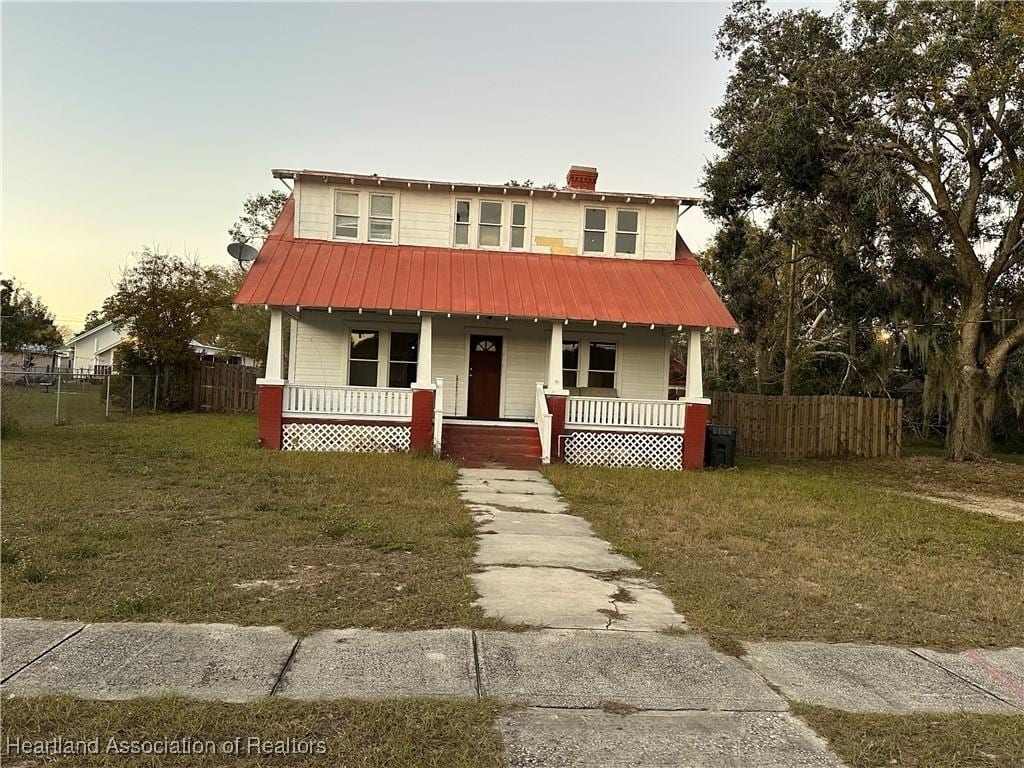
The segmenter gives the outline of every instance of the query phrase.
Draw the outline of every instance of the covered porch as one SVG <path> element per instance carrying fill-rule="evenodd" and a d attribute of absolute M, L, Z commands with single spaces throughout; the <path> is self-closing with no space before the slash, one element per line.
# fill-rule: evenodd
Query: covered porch
<path fill-rule="evenodd" d="M 289 450 L 430 450 L 460 458 L 453 447 L 456 435 L 472 433 L 479 444 L 458 443 L 480 453 L 516 450 L 543 463 L 558 460 L 584 464 L 673 468 L 702 465 L 704 424 L 709 401 L 703 397 L 700 328 L 423 312 L 326 310 L 272 307 L 266 378 L 261 380 L 260 431 L 264 446 Z M 685 335 L 688 359 L 685 397 L 668 400 L 670 358 L 674 336 Z M 503 434 L 501 449 L 487 442 Z"/>

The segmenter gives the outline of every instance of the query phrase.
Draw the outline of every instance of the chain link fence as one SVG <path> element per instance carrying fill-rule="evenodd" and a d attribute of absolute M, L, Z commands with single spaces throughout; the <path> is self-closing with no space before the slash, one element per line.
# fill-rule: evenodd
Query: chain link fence
<path fill-rule="evenodd" d="M 0 375 L 0 413 L 4 430 L 31 429 L 54 425 L 77 424 L 138 417 L 154 412 L 157 406 L 157 378 L 151 375 L 76 373 L 43 373 L 4 370 Z"/>

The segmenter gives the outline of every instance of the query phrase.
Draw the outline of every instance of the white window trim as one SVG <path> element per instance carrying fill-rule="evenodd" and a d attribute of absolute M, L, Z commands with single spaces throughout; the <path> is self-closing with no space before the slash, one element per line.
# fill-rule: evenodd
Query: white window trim
<path fill-rule="evenodd" d="M 479 198 L 476 204 L 477 212 L 477 220 L 475 229 L 477 237 L 477 248 L 481 250 L 508 250 L 508 235 L 506 223 L 511 212 L 510 206 L 503 200 L 491 198 Z M 497 225 L 483 222 L 482 209 L 485 204 L 494 204 L 498 206 L 500 213 L 500 220 Z M 498 227 L 498 245 L 483 245 L 481 235 L 484 227 L 494 227 Z"/>
<path fill-rule="evenodd" d="M 391 336 L 392 332 L 412 333 L 418 336 L 420 332 L 420 326 L 406 323 L 386 324 L 378 322 L 361 323 L 357 322 L 350 322 L 342 327 L 342 332 L 347 340 L 343 363 L 341 381 L 341 386 L 356 386 L 350 384 L 350 367 L 352 360 L 352 341 L 351 334 L 356 331 L 372 331 L 378 333 L 377 383 L 374 388 L 388 387 L 391 358 Z"/>
<path fill-rule="evenodd" d="M 563 330 L 563 341 L 577 341 L 580 346 L 578 359 L 577 380 L 576 388 L 581 389 L 589 387 L 590 355 L 590 342 L 602 342 L 614 344 L 616 348 L 614 379 L 613 389 L 619 389 L 621 377 L 622 355 L 626 337 L 625 334 L 607 333 L 577 332 L 567 328 Z M 619 396 L 623 396 L 620 391 Z"/>
<path fill-rule="evenodd" d="M 470 249 L 474 248 L 473 235 L 473 225 L 474 219 L 473 215 L 474 205 L 473 199 L 468 197 L 452 197 L 451 214 L 451 223 L 450 241 L 453 248 Z M 468 203 L 469 209 L 469 218 L 465 225 L 467 229 L 467 240 L 465 244 L 456 243 L 455 238 L 456 226 L 461 223 L 457 221 L 457 209 L 460 202 Z"/>
<path fill-rule="evenodd" d="M 509 229 L 508 248 L 511 251 L 530 251 L 530 241 L 529 237 L 530 229 L 530 205 L 525 201 L 513 200 L 509 202 L 509 210 L 508 225 Z M 524 222 L 521 226 L 514 223 L 513 214 L 514 209 L 518 204 L 524 207 Z M 523 245 L 515 248 L 512 244 L 512 234 L 515 229 L 522 229 L 523 233 Z"/>
<path fill-rule="evenodd" d="M 449 242 L 454 249 L 469 249 L 495 251 L 526 252 L 531 251 L 532 235 L 532 217 L 533 207 L 530 200 L 524 198 L 503 199 L 480 195 L 453 195 L 451 199 L 450 213 Z M 499 246 L 484 246 L 480 244 L 480 206 L 482 202 L 500 203 L 502 207 L 502 219 Z M 526 205 L 524 244 L 522 248 L 511 248 L 511 220 L 513 203 Z M 467 201 L 470 205 L 469 233 L 468 244 L 455 244 L 456 206 L 459 201 Z"/>
<path fill-rule="evenodd" d="M 605 337 L 596 337 L 592 336 L 586 339 L 586 346 L 585 361 L 582 349 L 580 354 L 581 362 L 581 372 L 584 378 L 584 382 L 583 387 L 588 388 L 591 386 L 589 381 L 590 365 L 590 348 L 591 344 L 597 342 L 611 344 L 615 345 L 615 366 L 614 370 L 610 371 L 613 375 L 613 381 L 612 388 L 618 390 L 620 377 L 620 361 L 623 343 L 620 339 L 613 339 Z M 584 342 L 581 338 L 581 344 Z"/>
<path fill-rule="evenodd" d="M 329 228 L 331 241 L 386 245 L 394 245 L 399 243 L 400 216 L 401 212 L 401 196 L 399 191 L 388 189 L 371 189 L 356 187 L 349 187 L 336 185 L 330 187 L 330 221 Z M 392 196 L 393 200 L 392 213 L 392 231 L 390 240 L 369 240 L 369 203 L 371 194 Z M 358 211 L 358 234 L 356 238 L 336 236 L 335 231 L 335 218 L 338 214 L 336 200 L 338 192 L 358 195 L 359 202 Z"/>
<path fill-rule="evenodd" d="M 608 250 L 608 230 L 609 218 L 613 209 L 609 207 L 603 206 L 588 205 L 584 204 L 582 208 L 581 217 L 581 227 L 580 244 L 581 254 L 594 256 L 607 254 Z M 604 230 L 588 229 L 586 222 L 587 212 L 590 210 L 603 211 L 605 215 Z M 600 251 L 590 251 L 586 250 L 586 236 L 588 232 L 600 232 L 604 234 L 603 249 Z"/>
<path fill-rule="evenodd" d="M 615 226 L 613 235 L 614 239 L 612 245 L 614 255 L 626 258 L 640 258 L 642 254 L 641 245 L 641 222 L 643 215 L 643 210 L 640 208 L 633 208 L 624 206 L 615 208 Z M 622 212 L 635 212 L 637 216 L 636 229 L 635 233 L 619 229 L 619 214 Z M 633 253 L 620 252 L 618 249 L 618 238 L 619 234 L 630 234 L 635 235 L 635 244 Z"/>
<path fill-rule="evenodd" d="M 371 243 L 390 244 L 395 244 L 397 240 L 398 215 L 398 198 L 397 193 L 371 190 L 367 194 L 367 223 L 366 232 L 367 242 Z M 392 209 L 390 218 L 379 216 L 373 216 L 370 205 L 373 196 L 384 196 L 392 198 Z M 387 220 L 391 221 L 391 236 L 388 240 L 374 239 L 370 238 L 370 223 L 372 219 Z"/>
<path fill-rule="evenodd" d="M 643 206 L 626 204 L 620 206 L 614 205 L 596 205 L 583 202 L 579 210 L 580 219 L 578 255 L 593 257 L 620 258 L 629 259 L 643 259 L 644 250 L 645 210 Z M 619 210 L 638 211 L 638 226 L 636 252 L 632 254 L 616 253 L 616 237 L 618 233 L 618 214 Z M 586 219 L 586 209 L 600 209 L 606 211 L 604 250 L 600 252 L 594 251 L 585 251 Z"/>

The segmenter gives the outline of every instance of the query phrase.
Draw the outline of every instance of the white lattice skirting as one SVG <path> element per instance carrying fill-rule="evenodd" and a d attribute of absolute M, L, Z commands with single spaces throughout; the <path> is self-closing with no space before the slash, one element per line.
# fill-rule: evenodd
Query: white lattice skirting
<path fill-rule="evenodd" d="M 295 423 L 283 425 L 282 450 L 302 451 L 381 452 L 405 451 L 410 449 L 410 427 L 405 425 L 386 426 L 381 425 L 312 423 Z"/>
<path fill-rule="evenodd" d="M 650 434 L 583 431 L 570 434 L 565 438 L 564 455 L 566 463 L 590 466 L 628 467 L 645 467 L 670 470 L 682 470 L 683 436 L 676 434 Z"/>

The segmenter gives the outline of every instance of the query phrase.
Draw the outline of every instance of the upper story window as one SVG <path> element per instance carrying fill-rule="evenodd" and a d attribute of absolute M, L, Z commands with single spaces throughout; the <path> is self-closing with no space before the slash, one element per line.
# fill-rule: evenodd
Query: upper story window
<path fill-rule="evenodd" d="M 638 210 L 621 209 L 617 211 L 616 223 L 615 254 L 635 255 L 637 251 L 637 242 L 639 230 L 639 214 Z"/>
<path fill-rule="evenodd" d="M 374 242 L 392 243 L 396 242 L 396 225 L 398 214 L 398 195 L 391 193 L 386 193 L 338 189 L 334 191 L 333 234 L 334 239 Z"/>
<path fill-rule="evenodd" d="M 380 194 L 372 193 L 369 197 L 369 240 L 380 242 L 393 242 L 394 212 L 394 196 L 389 194 Z"/>
<path fill-rule="evenodd" d="M 502 202 L 480 201 L 480 210 L 479 236 L 478 243 L 479 247 L 497 248 L 501 246 L 502 215 Z"/>
<path fill-rule="evenodd" d="M 607 210 L 602 208 L 586 208 L 584 219 L 584 236 L 583 249 L 584 253 L 604 253 L 606 232 Z"/>
<path fill-rule="evenodd" d="M 337 191 L 335 195 L 334 226 L 334 238 L 359 239 L 359 194 L 354 192 L 347 192 Z"/>
<path fill-rule="evenodd" d="M 510 249 L 521 249 L 525 248 L 526 227 L 527 213 L 527 207 L 525 203 L 511 203 L 511 216 Z"/>
<path fill-rule="evenodd" d="M 457 200 L 455 206 L 454 245 L 469 246 L 471 216 L 471 204 L 469 200 Z"/>

